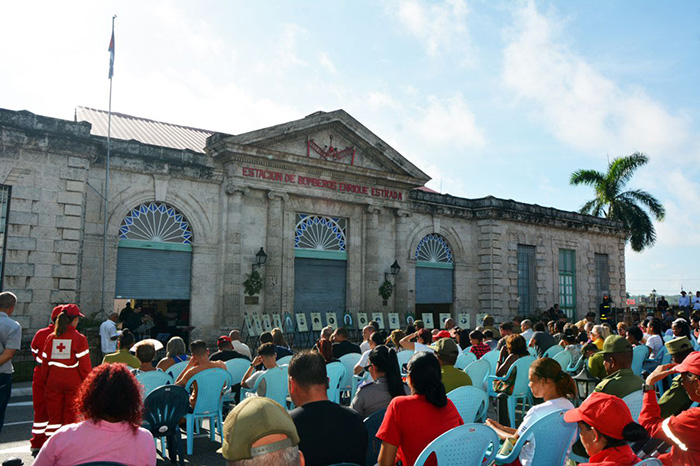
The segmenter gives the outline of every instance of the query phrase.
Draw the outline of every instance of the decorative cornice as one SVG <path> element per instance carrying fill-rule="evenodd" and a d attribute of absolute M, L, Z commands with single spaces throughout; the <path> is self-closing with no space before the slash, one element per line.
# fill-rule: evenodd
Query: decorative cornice
<path fill-rule="evenodd" d="M 289 195 L 287 193 L 276 191 L 269 190 L 267 193 L 267 198 L 271 200 L 280 199 L 285 201 L 286 203 L 289 199 Z"/>
<path fill-rule="evenodd" d="M 232 195 L 236 193 L 240 193 L 246 196 L 250 194 L 250 188 L 247 186 L 242 186 L 233 182 L 234 181 L 228 181 L 225 188 L 225 192 L 229 195 Z"/>
<path fill-rule="evenodd" d="M 383 210 L 381 207 L 370 204 L 368 204 L 369 205 L 366 205 L 364 211 L 370 214 L 376 213 L 377 214 L 381 214 Z"/>

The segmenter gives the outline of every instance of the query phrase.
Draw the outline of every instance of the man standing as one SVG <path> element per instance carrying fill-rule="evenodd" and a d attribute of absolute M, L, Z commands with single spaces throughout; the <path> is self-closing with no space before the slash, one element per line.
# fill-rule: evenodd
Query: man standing
<path fill-rule="evenodd" d="M 333 341 L 332 349 L 334 358 L 338 359 L 346 354 L 353 353 L 361 354 L 360 346 L 348 341 L 348 330 L 343 327 L 336 329 L 331 338 L 332 343 Z"/>
<path fill-rule="evenodd" d="M 239 353 L 245 356 L 249 359 L 252 359 L 252 355 L 250 349 L 246 344 L 241 342 L 240 330 L 234 329 L 228 334 L 231 339 L 232 345 L 234 350 Z"/>
<path fill-rule="evenodd" d="M 678 300 L 679 309 L 681 314 L 683 314 L 686 318 L 689 314 L 690 310 L 690 298 L 687 294 L 685 290 L 681 290 L 681 295 Z"/>
<path fill-rule="evenodd" d="M 355 411 L 332 402 L 327 398 L 328 380 L 325 360 L 319 353 L 311 351 L 302 351 L 293 357 L 288 367 L 289 381 L 289 391 L 292 402 L 297 406 L 290 414 L 299 433 L 300 441 L 299 447 L 303 454 L 308 466 L 325 465 L 339 463 L 346 463 L 364 464 L 368 440 L 367 434 L 361 418 Z"/>
<path fill-rule="evenodd" d="M 14 311 L 17 300 L 16 296 L 10 292 L 2 292 L 0 295 L 0 433 L 4 423 L 5 411 L 11 395 L 13 366 L 11 361 L 16 351 L 20 349 L 21 341 L 21 327 L 19 323 L 10 318 Z"/>
<path fill-rule="evenodd" d="M 700 291 L 696 291 L 696 296 L 692 298 L 691 302 L 692 304 L 693 310 L 700 310 Z"/>
<path fill-rule="evenodd" d="M 109 315 L 109 317 L 101 325 L 99 331 L 101 342 L 101 350 L 104 355 L 110 354 L 116 352 L 117 348 L 117 341 L 121 332 L 117 330 L 116 323 L 118 319 L 118 314 L 114 312 Z"/>
<path fill-rule="evenodd" d="M 435 343 L 430 347 L 434 350 L 441 368 L 442 382 L 447 393 L 459 387 L 467 385 L 472 385 L 472 381 L 470 377 L 466 372 L 453 368 L 459 354 L 456 342 L 450 338 L 442 338 Z"/>
<path fill-rule="evenodd" d="M 633 354 L 631 345 L 627 339 L 618 335 L 611 335 L 606 338 L 601 353 L 603 357 L 603 363 L 605 370 L 608 375 L 595 387 L 595 391 L 617 396 L 623 398 L 631 393 L 639 390 L 644 381 L 638 376 L 633 373 L 631 369 Z"/>

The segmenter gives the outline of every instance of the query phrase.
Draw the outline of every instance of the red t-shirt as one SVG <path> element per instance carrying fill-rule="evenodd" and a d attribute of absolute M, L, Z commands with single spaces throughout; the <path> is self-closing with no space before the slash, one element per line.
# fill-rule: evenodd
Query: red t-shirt
<path fill-rule="evenodd" d="M 593 455 L 587 463 L 582 463 L 578 466 L 633 466 L 641 461 L 627 444 L 620 447 L 613 447 L 605 449 Z"/>
<path fill-rule="evenodd" d="M 428 402 L 424 395 L 396 396 L 388 406 L 383 422 L 376 435 L 380 440 L 399 447 L 396 460 L 401 460 L 404 466 L 413 466 L 417 458 L 425 447 L 431 442 L 445 432 L 453 428 L 464 424 L 454 404 L 448 398 L 446 406 L 439 408 Z M 431 457 L 425 466 L 436 465 L 435 458 Z"/>

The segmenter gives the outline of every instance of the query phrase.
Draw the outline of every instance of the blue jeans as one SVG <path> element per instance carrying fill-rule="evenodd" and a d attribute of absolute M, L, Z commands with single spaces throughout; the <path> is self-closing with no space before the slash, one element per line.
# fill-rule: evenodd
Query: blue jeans
<path fill-rule="evenodd" d="M 6 408 L 8 404 L 11 395 L 12 381 L 12 374 L 4 374 L 0 374 L 0 431 L 1 433 L 4 422 Z"/>

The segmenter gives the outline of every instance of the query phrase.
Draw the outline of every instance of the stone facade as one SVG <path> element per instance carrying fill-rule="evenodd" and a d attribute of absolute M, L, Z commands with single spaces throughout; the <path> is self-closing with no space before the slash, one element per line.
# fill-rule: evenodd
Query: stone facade
<path fill-rule="evenodd" d="M 559 301 L 558 252 L 560 248 L 576 250 L 576 314 L 597 309 L 594 254 L 608 254 L 610 291 L 614 303 L 625 302 L 624 233 L 617 223 L 580 214 L 493 198 L 465 199 L 418 189 L 430 178 L 345 112 L 315 113 L 301 120 L 237 136 L 214 134 L 200 152 L 148 145 L 134 140 L 112 140 L 107 238 L 105 303 L 102 303 L 102 263 L 106 138 L 91 133 L 91 123 L 66 121 L 0 109 L 0 184 L 12 186 L 3 287 L 19 295 L 16 317 L 30 332 L 45 325 L 50 308 L 59 302 L 77 302 L 89 314 L 112 306 L 117 270 L 118 232 L 125 215 L 141 204 L 156 201 L 175 207 L 186 217 L 193 231 L 190 322 L 196 334 L 210 339 L 225 329 L 243 326 L 243 313 L 293 313 L 295 273 L 294 236 L 298 213 L 347 218 L 347 270 L 345 312 L 396 312 L 403 316 L 415 311 L 416 249 L 422 238 L 434 232 L 447 239 L 453 255 L 453 296 L 451 312 L 472 314 L 491 313 L 500 321 L 518 313 L 518 245 L 536 246 L 535 308 L 542 310 Z M 246 304 L 242 284 L 261 246 L 269 256 L 262 270 L 264 285 L 257 304 Z M 401 267 L 392 296 L 385 305 L 377 290 L 395 259 Z M 327 160 L 311 149 L 313 144 L 347 149 L 344 159 L 331 151 Z"/>

